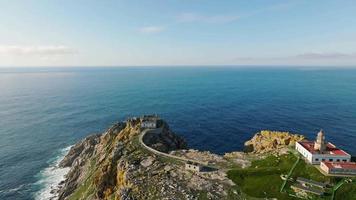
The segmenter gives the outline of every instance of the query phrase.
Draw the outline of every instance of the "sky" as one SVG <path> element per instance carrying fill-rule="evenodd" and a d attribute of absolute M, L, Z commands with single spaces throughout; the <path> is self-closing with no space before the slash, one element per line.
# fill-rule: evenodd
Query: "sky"
<path fill-rule="evenodd" d="M 0 0 L 0 66 L 5 67 L 19 66 L 23 67 L 30 66 L 143 66 L 204 65 L 280 65 L 331 66 L 356 66 L 356 1 L 352 0 L 279 0 L 163 0 L 25 0 Z"/>

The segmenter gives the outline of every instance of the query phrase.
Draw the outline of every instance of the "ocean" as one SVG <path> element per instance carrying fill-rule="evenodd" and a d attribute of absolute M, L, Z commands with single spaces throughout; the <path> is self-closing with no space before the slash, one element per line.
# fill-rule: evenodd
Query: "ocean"
<path fill-rule="evenodd" d="M 254 133 L 265 129 L 287 131 L 303 134 L 313 139 L 321 128 L 325 131 L 327 139 L 352 154 L 356 154 L 356 69 L 346 68 L 298 67 L 130 67 L 112 68 L 108 67 L 76 68 L 0 68 L 0 200 L 23 199 L 48 199 L 50 188 L 63 177 L 67 169 L 59 169 L 55 166 L 73 144 L 90 134 L 103 132 L 112 124 L 132 116 L 155 113 L 165 119 L 176 133 L 186 138 L 190 148 L 210 151 L 221 154 L 225 152 L 242 150 L 244 141 L 252 137 Z"/>

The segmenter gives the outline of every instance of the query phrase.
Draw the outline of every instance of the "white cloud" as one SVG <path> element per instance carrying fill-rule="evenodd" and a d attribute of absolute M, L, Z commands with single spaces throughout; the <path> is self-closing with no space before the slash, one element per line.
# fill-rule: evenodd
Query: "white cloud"
<path fill-rule="evenodd" d="M 214 23 L 228 23 L 233 22 L 239 19 L 240 17 L 236 15 L 213 15 L 207 16 L 209 15 L 203 15 L 195 13 L 183 13 L 178 16 L 178 21 L 181 22 L 195 22 Z"/>
<path fill-rule="evenodd" d="M 292 55 L 270 56 L 261 56 L 255 55 L 257 56 L 236 57 L 232 59 L 234 63 L 243 64 L 271 65 L 275 64 L 288 65 L 319 65 L 319 66 L 323 65 L 327 66 L 348 65 L 355 66 L 356 58 L 356 53 L 347 53 L 335 52 L 333 53 L 327 52 L 323 53 L 304 53 Z"/>
<path fill-rule="evenodd" d="M 177 18 L 179 22 L 193 22 L 214 23 L 223 23 L 221 24 L 234 22 L 243 18 L 245 18 L 260 14 L 266 12 L 285 11 L 297 5 L 297 2 L 284 2 L 284 3 L 272 5 L 273 6 L 266 7 L 259 9 L 253 10 L 247 13 L 240 13 L 240 15 L 232 14 L 226 14 L 208 15 L 192 12 L 181 13 Z"/>
<path fill-rule="evenodd" d="M 72 54 L 76 53 L 77 52 L 73 49 L 69 47 L 61 45 L 49 46 L 23 46 L 19 45 L 7 46 L 1 46 L 0 44 L 0 55 L 30 55 L 53 56 Z"/>
<path fill-rule="evenodd" d="M 146 26 L 141 28 L 138 30 L 142 33 L 150 34 L 162 32 L 164 29 L 164 27 L 160 26 Z"/>
<path fill-rule="evenodd" d="M 356 53 L 351 54 L 341 53 L 303 53 L 305 54 L 300 54 L 294 57 L 304 59 L 351 59 L 356 58 Z"/>

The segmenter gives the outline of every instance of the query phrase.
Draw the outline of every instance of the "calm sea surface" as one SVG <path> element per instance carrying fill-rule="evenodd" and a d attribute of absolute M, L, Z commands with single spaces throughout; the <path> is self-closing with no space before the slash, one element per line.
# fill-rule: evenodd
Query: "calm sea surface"
<path fill-rule="evenodd" d="M 143 68 L 61 68 L 0 69 L 0 199 L 44 199 L 36 194 L 47 184 L 42 181 L 59 155 L 63 153 L 64 149 L 90 134 L 102 132 L 112 124 L 131 116 L 154 113 L 161 115 L 170 125 L 175 132 L 185 137 L 192 148 L 220 153 L 242 149 L 244 141 L 248 139 L 256 132 L 262 129 L 282 130 L 304 134 L 312 138 L 320 128 L 324 129 L 328 140 L 347 150 L 349 153 L 356 154 L 356 69 L 280 68 L 181 68 Z"/>

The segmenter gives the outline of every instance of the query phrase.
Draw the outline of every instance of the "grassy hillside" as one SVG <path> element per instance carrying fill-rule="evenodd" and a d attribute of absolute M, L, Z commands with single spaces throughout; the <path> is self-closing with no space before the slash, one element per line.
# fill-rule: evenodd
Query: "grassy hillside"
<path fill-rule="evenodd" d="M 239 186 L 244 193 L 252 197 L 265 198 L 265 197 L 283 199 L 297 199 L 290 196 L 286 193 L 280 193 L 280 189 L 283 181 L 280 177 L 281 174 L 287 174 L 297 158 L 292 153 L 278 157 L 272 155 L 260 160 L 253 161 L 251 166 L 245 169 L 237 168 L 229 171 L 227 176 L 231 179 Z M 290 178 L 296 179 L 298 176 L 317 181 L 335 183 L 341 179 L 328 177 L 323 175 L 314 167 L 301 160 L 297 165 Z M 356 200 L 356 187 L 355 183 L 350 183 L 348 184 L 344 184 L 336 193 L 335 200 Z M 322 198 L 319 198 L 315 196 L 311 197 L 314 199 L 330 199 L 330 194 L 328 194 Z M 292 184 L 289 181 L 285 189 L 291 193 L 290 185 Z"/>
<path fill-rule="evenodd" d="M 283 181 L 280 177 L 280 174 L 286 174 L 296 159 L 293 155 L 284 155 L 279 157 L 271 156 L 264 159 L 258 160 L 253 161 L 251 166 L 246 169 L 233 169 L 228 172 L 228 177 L 234 181 L 238 185 L 239 185 L 243 192 L 250 196 L 257 197 L 261 198 L 266 197 L 272 198 L 273 197 L 281 199 L 287 199 L 288 195 L 279 192 L 281 185 Z"/>

